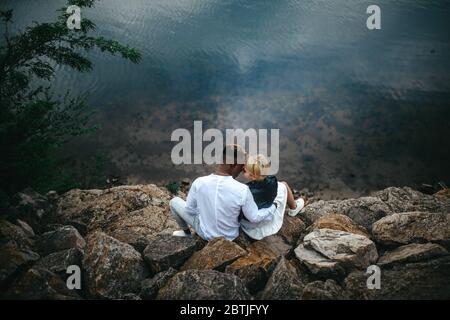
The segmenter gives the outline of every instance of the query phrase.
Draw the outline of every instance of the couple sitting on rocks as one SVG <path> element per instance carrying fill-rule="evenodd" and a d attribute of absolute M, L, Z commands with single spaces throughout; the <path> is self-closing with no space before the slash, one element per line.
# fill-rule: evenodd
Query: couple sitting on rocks
<path fill-rule="evenodd" d="M 217 237 L 224 237 L 231 241 L 238 237 L 240 226 L 251 239 L 258 240 L 277 233 L 282 226 L 286 204 L 289 206 L 288 215 L 295 216 L 302 210 L 305 204 L 302 198 L 295 200 L 291 189 L 286 182 L 278 182 L 275 176 L 269 176 L 265 174 L 269 165 L 268 159 L 261 155 L 247 157 L 244 165 L 239 159 L 245 159 L 246 155 L 242 148 L 237 145 L 226 145 L 223 151 L 223 164 L 219 165 L 215 173 L 210 175 L 198 178 L 193 182 L 186 201 L 178 197 L 174 198 L 170 201 L 170 209 L 178 224 L 182 230 L 175 231 L 172 235 L 182 237 L 191 236 L 190 226 L 202 238 L 208 241 Z M 249 181 L 246 185 L 235 180 L 242 172 Z"/>

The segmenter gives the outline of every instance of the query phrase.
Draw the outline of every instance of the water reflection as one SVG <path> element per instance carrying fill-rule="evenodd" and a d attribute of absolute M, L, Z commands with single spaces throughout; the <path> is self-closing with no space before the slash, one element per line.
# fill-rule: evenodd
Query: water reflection
<path fill-rule="evenodd" d="M 142 64 L 137 66 L 109 57 L 93 53 L 96 69 L 92 74 L 76 75 L 64 69 L 58 70 L 57 90 L 64 91 L 70 88 L 77 92 L 89 92 L 92 104 L 100 110 L 99 118 L 104 128 L 96 137 L 73 144 L 75 156 L 81 150 L 107 149 L 119 170 L 134 181 L 157 181 L 179 176 L 202 174 L 204 167 L 171 167 L 170 162 L 170 132 L 179 127 L 191 128 L 195 119 L 205 120 L 212 128 L 280 128 L 282 143 L 282 170 L 280 175 L 301 187 L 348 192 L 369 190 L 385 186 L 449 180 L 449 144 L 446 140 L 449 117 L 450 77 L 450 19 L 450 3 L 444 0 L 397 1 L 383 0 L 377 1 L 382 9 L 382 31 L 368 31 L 365 25 L 367 7 L 372 2 L 357 0 L 264 1 L 208 0 L 137 0 L 129 1 L 100 1 L 95 9 L 84 13 L 96 21 L 100 34 L 112 37 L 141 49 L 145 55 Z M 35 20 L 51 19 L 53 11 L 65 1 L 47 1 L 3 0 L 1 6 L 15 8 L 17 27 Z"/>

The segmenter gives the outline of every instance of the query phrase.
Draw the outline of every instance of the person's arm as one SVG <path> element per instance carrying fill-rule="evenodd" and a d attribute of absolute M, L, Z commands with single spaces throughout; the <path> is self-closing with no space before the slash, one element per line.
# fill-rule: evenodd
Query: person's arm
<path fill-rule="evenodd" d="M 276 209 L 276 205 L 272 205 L 271 207 L 258 210 L 258 208 L 249 189 L 247 188 L 242 209 L 244 215 L 249 221 L 253 223 L 257 223 L 265 221 L 272 221 L 274 213 Z"/>
<path fill-rule="evenodd" d="M 189 191 L 186 201 L 186 205 L 185 212 L 191 215 L 197 215 L 199 214 L 197 206 L 197 188 L 196 181 L 194 181 Z"/>

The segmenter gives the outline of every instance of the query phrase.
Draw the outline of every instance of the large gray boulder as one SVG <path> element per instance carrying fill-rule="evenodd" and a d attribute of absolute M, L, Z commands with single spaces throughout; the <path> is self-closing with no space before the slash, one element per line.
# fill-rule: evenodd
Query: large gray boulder
<path fill-rule="evenodd" d="M 68 221 L 78 221 L 88 226 L 88 233 L 99 230 L 130 244 L 139 250 L 144 248 L 148 243 L 148 237 L 159 234 L 163 231 L 169 232 L 176 229 L 177 225 L 170 212 L 168 204 L 172 196 L 171 192 L 151 184 L 149 185 L 121 186 L 103 190 L 81 190 L 77 189 L 71 190 L 58 198 L 53 215 L 53 220 L 60 223 L 69 224 Z"/>
<path fill-rule="evenodd" d="M 422 261 L 447 255 L 449 254 L 445 248 L 440 245 L 432 243 L 427 243 L 425 244 L 410 244 L 399 247 L 391 251 L 385 252 L 383 256 L 381 256 L 377 263 L 378 266 L 386 267 L 397 264 Z"/>
<path fill-rule="evenodd" d="M 271 273 L 282 254 L 273 251 L 267 247 L 265 243 L 261 241 L 258 241 L 247 247 L 247 254 L 238 259 L 231 264 L 227 266 L 225 270 L 227 273 L 231 273 L 238 276 L 243 282 L 251 293 L 255 293 L 263 289 Z"/>
<path fill-rule="evenodd" d="M 152 274 L 155 274 L 168 269 L 171 267 L 179 269 L 193 253 L 201 248 L 204 244 L 200 238 L 196 237 L 188 238 L 190 237 L 174 237 L 168 234 L 160 234 L 150 239 L 150 243 L 145 249 L 143 253 L 144 258 L 148 265 Z"/>
<path fill-rule="evenodd" d="M 244 285 L 237 276 L 212 270 L 188 270 L 177 274 L 159 291 L 157 299 L 162 300 L 245 300 L 252 299 Z"/>
<path fill-rule="evenodd" d="M 14 224 L 6 220 L 0 220 L 0 243 L 13 243 L 15 246 L 26 249 L 32 249 L 34 245 L 35 241 L 35 237 L 33 231 L 29 225 L 25 223 L 20 221 L 21 224 L 19 225 Z"/>
<path fill-rule="evenodd" d="M 46 232 L 39 237 L 36 243 L 39 252 L 43 255 L 47 255 L 51 253 L 60 251 L 72 248 L 76 248 L 82 250 L 86 244 L 85 240 L 73 226 L 64 226 L 52 231 Z"/>
<path fill-rule="evenodd" d="M 201 250 L 194 253 L 181 268 L 182 271 L 191 269 L 204 270 L 216 270 L 223 271 L 225 267 L 247 254 L 247 251 L 243 249 L 237 244 L 222 237 L 211 240 L 202 250 Z"/>
<path fill-rule="evenodd" d="M 325 277 L 338 278 L 345 274 L 345 269 L 340 261 L 335 261 L 328 258 L 319 253 L 312 249 L 305 248 L 304 244 L 300 244 L 294 251 L 296 257 L 301 263 L 307 267 L 310 272 L 321 277 Z"/>
<path fill-rule="evenodd" d="M 85 278 L 84 281 L 87 294 L 91 297 L 105 299 L 119 299 L 125 294 L 131 293 L 138 294 L 141 288 L 141 283 L 148 275 L 148 270 L 146 265 L 140 254 L 130 245 L 119 241 L 101 232 L 95 232 L 88 237 L 83 262 L 83 266 Z"/>
<path fill-rule="evenodd" d="M 74 291 L 68 289 L 66 283 L 61 278 L 51 271 L 42 268 L 34 267 L 29 269 L 18 278 L 12 284 L 1 297 L 7 299 L 34 300 L 67 300 L 80 299 L 79 295 Z"/>
<path fill-rule="evenodd" d="M 0 286 L 4 284 L 10 280 L 18 273 L 23 269 L 29 266 L 40 258 L 39 254 L 36 253 L 28 249 L 19 247 L 13 243 L 4 243 L 0 245 Z"/>
<path fill-rule="evenodd" d="M 307 220 L 308 224 L 312 224 L 322 217 L 329 214 L 341 214 L 349 217 L 357 224 L 362 226 L 369 231 L 373 223 L 385 216 L 391 214 L 391 210 L 390 207 L 377 197 L 362 197 L 362 198 L 342 200 L 331 200 L 327 201 L 321 200 L 313 203 L 305 207 L 304 211 L 302 212 L 302 216 Z"/>
<path fill-rule="evenodd" d="M 261 299 L 266 300 L 300 300 L 304 286 L 304 285 L 300 276 L 294 266 L 288 261 L 283 257 L 279 261 L 267 283 L 261 295 Z"/>
<path fill-rule="evenodd" d="M 428 300 L 443 299 L 450 300 L 450 256 L 440 258 L 428 261 L 398 265 L 391 269 L 381 268 L 381 289 L 368 289 L 366 283 L 369 275 L 363 271 L 356 271 L 350 274 L 344 281 L 345 293 L 352 299 L 424 299 Z"/>
<path fill-rule="evenodd" d="M 304 289 L 302 295 L 301 300 L 339 300 L 348 299 L 342 287 L 337 284 L 334 280 L 330 279 L 324 281 L 315 281 L 307 284 Z"/>
<path fill-rule="evenodd" d="M 415 190 L 409 187 L 397 188 L 399 187 L 390 187 L 374 193 L 373 196 L 377 197 L 383 201 L 390 209 L 393 213 L 418 211 L 431 212 L 450 212 L 450 197 L 440 197 L 436 195 L 428 195 Z"/>
<path fill-rule="evenodd" d="M 167 284 L 167 283 L 178 271 L 172 268 L 168 268 L 170 269 L 164 271 L 157 274 L 152 278 L 146 279 L 141 283 L 141 289 L 140 296 L 142 299 L 149 300 L 155 299 L 160 289 Z"/>
<path fill-rule="evenodd" d="M 44 257 L 38 261 L 34 266 L 46 269 L 50 271 L 61 275 L 65 275 L 69 266 L 74 265 L 81 266 L 82 261 L 84 252 L 78 248 L 73 248 L 61 251 L 52 253 Z"/>
<path fill-rule="evenodd" d="M 327 229 L 318 229 L 304 237 L 304 247 L 314 250 L 330 260 L 339 263 L 348 269 L 355 268 L 365 268 L 377 261 L 378 257 L 376 246 L 371 240 L 364 236 L 337 230 Z"/>
<path fill-rule="evenodd" d="M 417 242 L 437 242 L 446 244 L 450 243 L 450 213 L 410 212 L 406 213 L 397 213 L 384 218 L 374 223 L 372 230 L 373 235 L 376 241 L 382 244 L 389 245 L 407 244 Z"/>

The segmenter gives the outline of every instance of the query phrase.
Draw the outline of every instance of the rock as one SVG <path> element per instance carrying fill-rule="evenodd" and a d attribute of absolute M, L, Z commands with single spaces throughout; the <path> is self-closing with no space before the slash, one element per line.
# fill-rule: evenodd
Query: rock
<path fill-rule="evenodd" d="M 18 193 L 14 197 L 16 204 L 16 208 L 22 213 L 27 213 L 35 215 L 40 219 L 43 215 L 45 211 L 48 207 L 48 199 L 44 196 L 36 192 L 31 189 L 27 189 L 23 191 Z"/>
<path fill-rule="evenodd" d="M 388 245 L 393 244 L 407 244 L 417 242 L 438 242 L 446 244 L 450 243 L 450 214 L 446 213 L 411 212 L 409 213 L 397 213 L 382 219 L 374 223 L 372 230 L 373 235 L 377 242 Z"/>
<path fill-rule="evenodd" d="M 94 298 L 107 299 L 120 299 L 124 294 L 133 293 L 138 294 L 140 291 L 140 283 L 148 276 L 148 270 L 140 254 L 130 245 L 119 241 L 101 232 L 96 232 L 87 237 L 87 242 L 83 264 L 85 279 L 85 287 L 89 296 Z"/>
<path fill-rule="evenodd" d="M 445 188 L 435 193 L 435 196 L 438 197 L 439 200 L 444 201 L 448 201 L 450 198 L 450 190 L 449 188 Z"/>
<path fill-rule="evenodd" d="M 43 268 L 55 273 L 60 274 L 66 275 L 67 268 L 72 265 L 76 265 L 80 267 L 82 266 L 83 252 L 78 248 L 73 248 L 65 250 L 49 254 L 38 261 L 35 265 L 35 267 Z"/>
<path fill-rule="evenodd" d="M 374 196 L 379 198 L 388 205 L 391 211 L 395 213 L 419 211 L 430 212 L 450 212 L 450 199 L 446 199 L 435 195 L 427 195 L 407 187 L 399 188 L 395 187 L 391 187 L 374 193 Z"/>
<path fill-rule="evenodd" d="M 448 251 L 443 247 L 437 244 L 428 243 L 426 244 L 411 244 L 402 246 L 391 251 L 386 252 L 382 257 L 378 260 L 377 265 L 385 267 L 396 264 L 421 261 L 448 255 Z"/>
<path fill-rule="evenodd" d="M 277 257 L 283 256 L 287 256 L 291 253 L 292 249 L 292 247 L 284 241 L 282 237 L 278 235 L 273 235 L 264 238 L 256 242 L 260 244 L 259 245 L 276 254 Z"/>
<path fill-rule="evenodd" d="M 86 243 L 79 233 L 74 227 L 70 226 L 64 226 L 59 228 L 54 231 L 50 231 L 43 234 L 39 237 L 36 243 L 37 247 L 39 251 L 42 255 L 47 255 L 51 253 L 73 248 L 83 249 Z"/>
<path fill-rule="evenodd" d="M 288 244 L 295 245 L 298 240 L 303 232 L 306 230 L 306 225 L 300 218 L 296 217 L 292 217 L 288 215 L 285 215 L 283 222 L 283 224 L 277 235 L 281 236 Z"/>
<path fill-rule="evenodd" d="M 112 236 L 135 234 L 130 238 L 132 242 L 136 239 L 157 235 L 163 231 L 172 231 L 178 228 L 176 223 L 170 212 L 168 204 L 172 196 L 168 191 L 155 185 L 137 185 L 135 186 L 120 186 L 104 190 L 72 190 L 59 197 L 56 203 L 53 216 L 54 221 L 66 224 L 70 221 L 78 221 L 88 225 L 88 232 L 100 230 Z"/>
<path fill-rule="evenodd" d="M 25 222 L 17 218 L 16 223 L 23 231 L 25 235 L 29 238 L 33 238 L 36 236 L 31 226 Z"/>
<path fill-rule="evenodd" d="M 239 258 L 247 254 L 247 252 L 235 243 L 220 237 L 212 240 L 201 250 L 193 254 L 183 266 L 182 265 L 181 271 L 192 269 L 203 270 L 218 270 L 223 271 L 227 265 L 232 263 Z"/>
<path fill-rule="evenodd" d="M 203 241 L 197 237 L 190 238 L 186 237 L 174 237 L 168 234 L 160 234 L 149 240 L 150 244 L 146 248 L 143 253 L 144 258 L 148 265 L 152 274 L 155 274 L 168 269 L 171 267 L 176 268 L 181 267 L 192 254 L 203 246 Z"/>
<path fill-rule="evenodd" d="M 309 271 L 316 275 L 323 277 L 328 277 L 339 278 L 343 276 L 345 272 L 344 268 L 339 261 L 334 261 L 330 259 L 311 249 L 306 249 L 302 243 L 295 250 L 295 255 L 299 261 L 307 267 Z"/>
<path fill-rule="evenodd" d="M 340 300 L 347 299 L 344 292 L 343 288 L 338 285 L 334 280 L 329 279 L 325 281 L 318 281 L 312 282 L 307 284 L 304 289 L 302 295 L 302 300 Z"/>
<path fill-rule="evenodd" d="M 386 205 L 383 201 L 376 197 L 364 197 L 356 199 L 320 201 L 315 202 L 305 207 L 304 212 L 302 212 L 302 216 L 307 220 L 308 224 L 312 224 L 319 219 L 319 218 L 328 214 L 340 214 L 348 216 L 357 224 L 369 230 L 374 222 L 382 218 L 383 217 L 392 213 L 390 207 Z"/>
<path fill-rule="evenodd" d="M 138 295 L 131 293 L 127 293 L 129 294 L 125 294 L 120 297 L 120 300 L 142 300 Z"/>
<path fill-rule="evenodd" d="M 352 273 L 345 279 L 344 284 L 345 291 L 350 299 L 380 299 L 384 300 L 388 299 L 401 300 L 419 299 L 432 300 L 446 300 L 450 299 L 450 256 L 444 257 L 424 262 L 412 263 L 397 266 L 391 269 L 382 269 L 381 278 L 381 286 L 380 290 L 368 290 L 366 283 L 368 276 L 364 271 L 356 271 Z"/>
<path fill-rule="evenodd" d="M 0 243 L 11 243 L 20 248 L 29 249 L 33 247 L 34 243 L 34 239 L 30 235 L 29 229 L 27 230 L 6 220 L 0 220 Z"/>
<path fill-rule="evenodd" d="M 122 242 L 127 243 L 133 246 L 138 252 L 143 253 L 143 252 L 148 245 L 151 244 L 152 238 L 153 237 L 148 237 L 144 236 L 139 233 L 134 232 L 131 230 L 122 229 L 118 229 L 111 232 L 109 234 L 116 239 Z"/>
<path fill-rule="evenodd" d="M 272 271 L 275 266 L 280 255 L 266 247 L 264 243 L 260 241 L 257 241 L 247 248 L 248 253 L 244 256 L 238 259 L 228 266 L 226 267 L 225 272 L 233 274 L 239 277 L 252 295 L 253 294 L 263 289 Z"/>
<path fill-rule="evenodd" d="M 261 295 L 261 299 L 266 300 L 300 300 L 304 286 L 295 268 L 283 257 L 282 257 L 278 263 L 267 283 Z"/>
<path fill-rule="evenodd" d="M 32 263 L 38 260 L 40 256 L 36 253 L 28 249 L 19 247 L 13 243 L 4 243 L 0 245 L 0 285 L 2 285 L 9 281 L 17 274 L 23 269 Z"/>
<path fill-rule="evenodd" d="M 366 229 L 354 223 L 350 217 L 340 214 L 327 214 L 327 215 L 320 217 L 313 225 L 308 228 L 308 233 L 314 230 L 319 229 L 330 229 L 348 232 L 350 233 L 357 234 L 370 238 L 370 236 Z"/>
<path fill-rule="evenodd" d="M 170 268 L 167 270 L 156 274 L 153 278 L 149 279 L 145 279 L 141 284 L 141 288 L 140 297 L 146 300 L 151 300 L 155 299 L 160 289 L 167 284 L 167 282 L 178 272 L 174 269 Z"/>
<path fill-rule="evenodd" d="M 188 270 L 177 274 L 159 291 L 157 299 L 164 300 L 248 300 L 252 298 L 239 278 L 234 275 L 211 270 Z"/>
<path fill-rule="evenodd" d="M 23 274 L 20 278 L 16 280 L 6 292 L 4 298 L 9 299 L 32 300 L 67 300 L 80 299 L 77 293 L 67 288 L 66 283 L 61 280 L 57 275 L 45 269 L 39 268 L 31 268 Z"/>
<path fill-rule="evenodd" d="M 47 198 L 36 192 L 30 189 L 27 189 L 19 193 L 14 196 L 14 201 L 16 204 L 14 208 L 18 213 L 18 217 L 25 222 L 30 225 L 33 229 L 39 233 L 43 218 L 45 218 L 46 214 L 49 210 L 51 206 L 50 205 Z"/>
<path fill-rule="evenodd" d="M 376 262 L 378 258 L 378 254 L 375 244 L 369 239 L 367 237 L 347 232 L 329 229 L 321 229 L 313 231 L 304 238 L 304 246 L 309 249 L 313 249 L 327 258 L 334 261 L 339 262 L 347 269 L 356 268 L 364 268 Z"/>
<path fill-rule="evenodd" d="M 249 246 L 254 242 L 254 240 L 250 238 L 247 234 L 240 229 L 239 236 L 235 239 L 232 241 L 242 248 L 245 249 Z"/>

